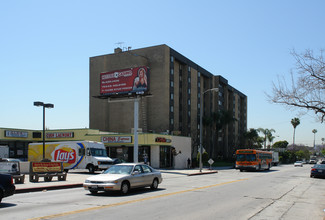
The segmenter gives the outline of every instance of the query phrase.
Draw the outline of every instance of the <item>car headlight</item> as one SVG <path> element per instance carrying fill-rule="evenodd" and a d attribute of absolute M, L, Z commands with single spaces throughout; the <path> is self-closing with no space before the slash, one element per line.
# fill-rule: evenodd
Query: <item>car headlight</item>
<path fill-rule="evenodd" d="M 105 183 L 113 183 L 117 184 L 118 182 L 118 180 L 113 180 L 115 181 L 105 181 Z"/>

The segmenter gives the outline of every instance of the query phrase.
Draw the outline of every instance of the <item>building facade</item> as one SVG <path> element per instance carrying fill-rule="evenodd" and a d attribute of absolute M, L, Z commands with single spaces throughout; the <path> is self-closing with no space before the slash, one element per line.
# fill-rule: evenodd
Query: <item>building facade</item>
<path fill-rule="evenodd" d="M 191 158 L 191 138 L 186 137 L 149 133 L 151 134 L 141 133 L 138 136 L 138 143 L 139 147 L 138 152 L 138 158 L 139 162 L 145 162 L 145 157 L 153 168 L 168 168 L 183 169 L 187 167 L 187 161 L 190 156 Z M 127 134 L 104 132 L 94 129 L 59 129 L 57 130 L 45 130 L 45 141 L 48 142 L 73 141 L 93 141 L 102 142 L 105 146 L 109 157 L 122 159 L 128 162 L 133 162 L 134 146 L 134 134 Z M 7 148 L 7 155 L 2 157 L 3 151 L 0 152 L 0 157 L 16 158 L 26 162 L 28 158 L 28 144 L 31 143 L 42 142 L 43 131 L 11 128 L 0 128 L 0 148 Z"/>
<path fill-rule="evenodd" d="M 149 83 L 149 90 L 150 96 L 141 97 L 139 105 L 139 128 L 146 133 L 162 133 L 192 137 L 192 158 L 195 158 L 198 150 L 201 128 L 203 135 L 203 146 L 211 158 L 225 157 L 230 159 L 237 148 L 244 145 L 243 135 L 247 128 L 247 96 L 228 84 L 227 80 L 219 75 L 214 75 L 165 44 L 146 48 L 123 51 L 117 47 L 114 53 L 90 58 L 90 73 L 89 112 L 90 128 L 104 131 L 130 133 L 134 125 L 133 102 L 109 102 L 105 99 L 99 99 L 100 93 L 100 73 L 144 66 L 150 68 Z M 228 123 L 224 123 L 222 111 L 232 116 Z M 202 107 L 204 125 L 200 128 L 200 113 Z M 210 90 L 218 88 L 218 93 Z"/>

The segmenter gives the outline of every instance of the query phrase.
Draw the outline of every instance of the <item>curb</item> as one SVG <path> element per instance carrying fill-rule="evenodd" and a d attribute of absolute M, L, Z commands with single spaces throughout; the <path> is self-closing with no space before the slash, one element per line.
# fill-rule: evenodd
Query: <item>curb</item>
<path fill-rule="evenodd" d="M 201 175 L 210 174 L 214 174 L 219 172 L 217 171 L 212 171 L 208 172 L 202 172 L 190 174 L 188 174 L 188 176 Z"/>
<path fill-rule="evenodd" d="M 23 193 L 34 192 L 46 190 L 48 191 L 51 190 L 55 190 L 64 189 L 73 188 L 82 187 L 83 185 L 83 183 L 80 183 L 76 184 L 61 185 L 53 186 L 47 186 L 39 187 L 27 188 L 17 189 L 15 190 L 15 194 Z"/>

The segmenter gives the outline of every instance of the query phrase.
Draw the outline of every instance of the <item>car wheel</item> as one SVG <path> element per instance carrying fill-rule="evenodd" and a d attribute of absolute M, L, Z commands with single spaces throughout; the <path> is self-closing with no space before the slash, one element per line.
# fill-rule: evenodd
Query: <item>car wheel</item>
<path fill-rule="evenodd" d="M 95 171 L 95 169 L 93 165 L 89 165 L 88 167 L 89 173 L 94 173 Z"/>
<path fill-rule="evenodd" d="M 98 193 L 98 191 L 93 190 L 89 190 L 92 195 L 93 193 L 93 195 Z"/>
<path fill-rule="evenodd" d="M 156 190 L 158 187 L 158 183 L 159 185 L 158 180 L 158 179 L 155 178 L 153 181 L 151 186 L 149 187 L 153 190 Z"/>
<path fill-rule="evenodd" d="M 123 182 L 121 186 L 121 194 L 126 195 L 128 192 L 130 187 L 128 182 Z"/>

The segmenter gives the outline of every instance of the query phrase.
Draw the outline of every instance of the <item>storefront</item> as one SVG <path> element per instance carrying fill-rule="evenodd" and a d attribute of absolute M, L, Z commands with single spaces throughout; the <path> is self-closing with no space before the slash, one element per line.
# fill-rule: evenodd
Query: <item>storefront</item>
<path fill-rule="evenodd" d="M 156 168 L 186 168 L 186 162 L 191 156 L 191 139 L 188 137 L 173 136 L 169 135 L 148 133 L 138 133 L 138 161 L 141 162 L 147 163 Z M 107 151 L 109 157 L 122 159 L 128 162 L 133 162 L 134 150 L 134 139 L 133 134 L 115 134 L 107 132 L 102 132 L 95 129 L 60 129 L 58 130 L 46 130 L 45 137 L 45 142 L 70 141 L 80 141 L 85 140 L 102 142 L 105 144 Z M 9 158 L 17 158 L 23 161 L 27 161 L 28 155 L 28 143 L 42 142 L 42 131 L 34 130 L 15 129 L 7 128 L 0 128 L 0 146 L 7 146 L 9 150 Z"/>
<path fill-rule="evenodd" d="M 138 137 L 138 161 L 141 162 L 148 163 L 155 167 L 164 168 L 173 168 L 175 164 L 174 163 L 174 157 L 177 156 L 174 152 L 175 152 L 175 148 L 172 144 L 172 136 L 167 135 L 153 134 L 147 134 L 141 133 Z M 134 150 L 133 135 L 107 135 L 101 137 L 101 142 L 103 142 L 107 148 L 108 156 L 112 158 L 119 158 L 124 160 L 128 162 L 133 162 Z"/>

